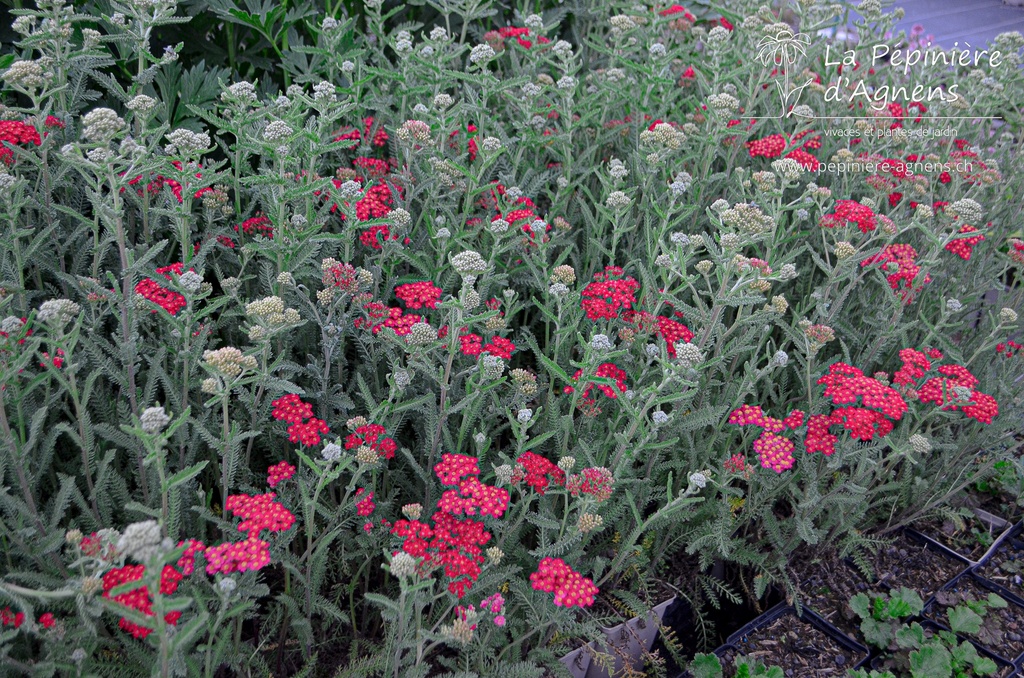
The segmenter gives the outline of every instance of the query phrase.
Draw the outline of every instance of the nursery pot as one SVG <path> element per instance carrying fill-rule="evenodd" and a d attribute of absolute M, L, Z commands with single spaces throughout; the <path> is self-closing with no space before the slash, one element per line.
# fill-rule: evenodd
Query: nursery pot
<path fill-rule="evenodd" d="M 566 655 L 559 660 L 566 666 L 570 674 L 575 678 L 585 678 L 592 661 L 592 652 L 590 646 L 583 646 Z"/>
<path fill-rule="evenodd" d="M 666 611 L 677 599 L 673 596 L 654 607 L 646 617 L 635 617 L 622 624 L 611 627 L 602 627 L 606 640 L 597 650 L 615 657 L 611 674 L 598 663 L 591 663 L 585 678 L 611 678 L 621 672 L 628 663 L 631 668 L 640 668 L 642 655 L 650 650 L 658 633 L 659 627 Z"/>
<path fill-rule="evenodd" d="M 996 541 L 985 555 L 972 570 L 978 576 L 984 578 L 998 588 L 999 595 L 1019 605 L 1024 607 L 1024 593 L 1019 592 L 998 581 L 994 581 L 994 575 L 998 576 L 998 570 L 994 571 L 990 565 L 997 555 L 1005 551 L 1014 551 L 1018 553 L 1024 552 L 1024 539 L 1022 539 L 1022 531 L 1024 531 L 1024 522 L 1020 522 L 1007 531 Z"/>
<path fill-rule="evenodd" d="M 994 593 L 1004 599 L 1011 609 L 1016 609 L 1020 615 L 1024 615 L 1024 601 L 1000 586 L 974 573 L 972 569 L 962 573 L 944 586 L 942 590 L 955 590 L 964 583 L 971 582 L 985 593 Z M 970 642 L 980 650 L 985 649 L 989 653 L 985 656 L 1001 659 L 1003 663 L 1008 664 L 1024 660 L 1024 652 L 1013 652 L 1008 648 L 987 647 L 974 639 L 962 634 L 956 634 L 960 638 Z M 929 622 L 939 628 L 948 629 L 941 621 L 938 602 L 934 597 L 925 607 L 922 612 L 925 621 Z"/>

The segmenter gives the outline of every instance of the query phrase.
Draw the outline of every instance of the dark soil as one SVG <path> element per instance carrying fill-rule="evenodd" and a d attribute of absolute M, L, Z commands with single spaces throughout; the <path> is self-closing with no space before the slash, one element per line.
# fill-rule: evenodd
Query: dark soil
<path fill-rule="evenodd" d="M 1001 609 L 988 609 L 985 616 L 985 622 L 979 634 L 970 637 L 996 654 L 1012 661 L 1024 652 L 1024 609 L 1007 600 L 1009 606 Z M 949 626 L 947 610 L 969 600 L 978 600 L 987 599 L 990 591 L 980 586 L 971 578 L 965 577 L 952 588 L 938 593 L 933 603 L 926 607 L 923 616 L 944 625 Z"/>
<path fill-rule="evenodd" d="M 870 558 L 877 580 L 872 583 L 873 588 L 885 592 L 903 586 L 916 590 L 924 601 L 936 593 L 939 589 L 967 567 L 967 564 L 955 560 L 916 541 L 905 535 L 900 535 L 892 545 L 881 548 L 875 558 Z"/>
<path fill-rule="evenodd" d="M 792 678 L 846 676 L 847 671 L 866 658 L 867 654 L 855 652 L 844 647 L 823 632 L 793 615 L 787 613 L 744 637 L 737 645 L 738 653 L 748 656 L 754 655 L 767 666 L 778 666 L 782 668 L 786 676 Z M 731 652 L 723 658 L 724 677 L 729 678 L 736 674 L 734 661 L 735 657 Z"/>
<path fill-rule="evenodd" d="M 801 605 L 811 609 L 837 627 L 848 636 L 863 642 L 859 629 L 859 620 L 849 606 L 848 601 L 859 592 L 869 590 L 868 584 L 850 567 L 844 562 L 833 556 L 827 559 L 812 561 L 802 558 L 796 559 L 793 566 L 798 582 Z"/>
<path fill-rule="evenodd" d="M 973 516 L 964 518 L 964 530 L 959 530 L 951 520 L 942 521 L 934 520 L 915 524 L 914 528 L 956 552 L 973 561 L 979 560 L 986 552 L 995 540 L 1002 532 L 991 528 L 979 519 Z"/>
<path fill-rule="evenodd" d="M 979 569 L 978 574 L 1003 586 L 1011 592 L 1024 597 L 1024 543 L 1019 536 L 1006 540 L 992 555 L 988 561 Z"/>

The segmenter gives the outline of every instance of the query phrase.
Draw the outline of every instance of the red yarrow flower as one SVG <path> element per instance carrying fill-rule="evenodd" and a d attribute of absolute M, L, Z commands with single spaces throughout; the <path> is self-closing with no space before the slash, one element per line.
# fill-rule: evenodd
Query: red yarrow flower
<path fill-rule="evenodd" d="M 296 467 L 284 461 L 279 462 L 279 463 L 269 467 L 267 481 L 269 486 L 273 488 L 283 481 L 291 478 L 296 471 Z"/>
<path fill-rule="evenodd" d="M 394 457 L 398 446 L 393 439 L 384 436 L 386 429 L 378 424 L 367 424 L 356 428 L 345 440 L 345 449 L 350 450 L 364 445 L 369 447 L 377 453 L 379 457 L 390 460 Z"/>
<path fill-rule="evenodd" d="M 432 282 L 426 281 L 418 282 L 401 285 L 395 288 L 395 296 L 403 302 L 407 309 L 417 309 L 425 307 L 434 309 L 440 300 L 442 293 L 442 289 L 436 286 Z"/>
<path fill-rule="evenodd" d="M 541 560 L 536 571 L 530 575 L 531 587 L 535 590 L 554 594 L 554 605 L 561 607 L 588 607 L 592 605 L 599 590 L 592 580 L 584 577 L 575 571 L 561 559 L 548 557 Z"/>

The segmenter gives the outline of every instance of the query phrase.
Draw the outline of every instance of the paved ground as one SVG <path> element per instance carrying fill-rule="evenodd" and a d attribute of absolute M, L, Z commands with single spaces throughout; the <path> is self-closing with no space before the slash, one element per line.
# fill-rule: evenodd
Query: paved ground
<path fill-rule="evenodd" d="M 905 8 L 906 18 L 895 27 L 906 30 L 909 35 L 911 25 L 920 24 L 925 28 L 925 34 L 935 35 L 935 43 L 946 49 L 952 48 L 957 41 L 962 49 L 967 42 L 973 47 L 981 47 L 1000 33 L 1017 30 L 1024 33 L 1024 7 L 1008 6 L 1000 0 L 896 0 L 893 5 Z"/>

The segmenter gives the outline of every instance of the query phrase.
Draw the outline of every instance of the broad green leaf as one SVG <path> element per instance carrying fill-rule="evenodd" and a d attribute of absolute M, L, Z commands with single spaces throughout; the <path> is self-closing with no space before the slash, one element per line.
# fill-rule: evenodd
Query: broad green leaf
<path fill-rule="evenodd" d="M 950 653 L 944 648 L 936 644 L 931 644 L 909 654 L 912 678 L 950 678 L 952 671 L 952 659 Z"/>

